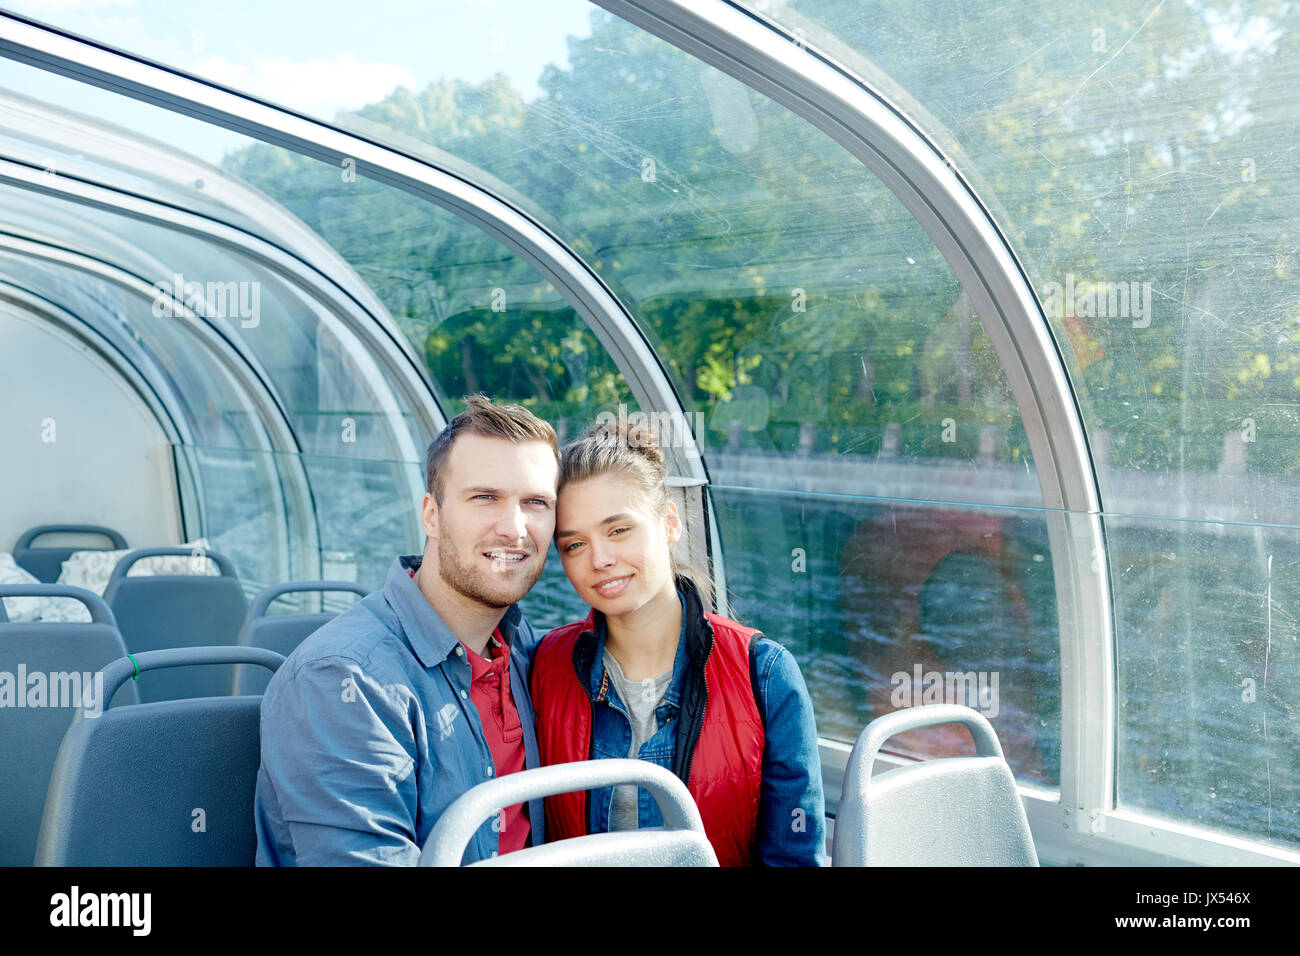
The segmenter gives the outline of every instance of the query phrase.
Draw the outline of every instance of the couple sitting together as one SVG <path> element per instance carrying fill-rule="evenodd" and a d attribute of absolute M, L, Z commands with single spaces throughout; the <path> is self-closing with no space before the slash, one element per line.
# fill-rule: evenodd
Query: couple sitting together
<path fill-rule="evenodd" d="M 254 808 L 258 865 L 414 865 L 436 820 L 453 801 L 478 783 L 528 768 L 588 759 L 638 757 L 670 769 L 688 786 L 720 863 L 724 865 L 822 865 L 825 854 L 824 806 L 813 709 L 793 655 L 761 633 L 706 610 L 709 581 L 675 566 L 672 550 L 684 527 L 664 483 L 663 454 L 645 425 L 598 424 L 560 452 L 554 429 L 525 409 L 475 396 L 429 446 L 421 520 L 427 538 L 423 555 L 397 557 L 383 586 L 310 636 L 286 659 L 264 694 L 261 710 L 261 757 Z M 508 808 L 477 831 L 465 854 L 466 863 L 542 843 L 590 833 L 663 825 L 651 794 L 629 785 L 536 800 Z M 552 538 L 574 590 L 593 609 L 586 619 L 553 630 L 540 640 L 516 605 L 540 578 Z"/>

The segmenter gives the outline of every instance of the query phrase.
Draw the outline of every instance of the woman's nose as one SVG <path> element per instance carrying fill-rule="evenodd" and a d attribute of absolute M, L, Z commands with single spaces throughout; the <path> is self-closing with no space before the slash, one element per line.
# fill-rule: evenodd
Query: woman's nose
<path fill-rule="evenodd" d="M 615 560 L 611 549 L 597 544 L 593 543 L 590 550 L 592 563 L 593 567 L 599 569 L 611 566 Z"/>

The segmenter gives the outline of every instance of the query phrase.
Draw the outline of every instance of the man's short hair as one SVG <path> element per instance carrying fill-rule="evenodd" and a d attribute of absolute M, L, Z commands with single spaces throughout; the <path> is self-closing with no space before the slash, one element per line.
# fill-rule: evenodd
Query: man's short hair
<path fill-rule="evenodd" d="M 426 456 L 426 488 L 440 507 L 443 503 L 446 467 L 454 441 L 460 434 L 469 433 L 506 440 L 515 443 L 534 441 L 548 444 L 556 455 L 557 467 L 559 460 L 558 439 L 552 426 L 519 404 L 494 405 L 485 395 L 477 394 L 465 398 L 467 407 L 446 425 L 430 444 Z"/>

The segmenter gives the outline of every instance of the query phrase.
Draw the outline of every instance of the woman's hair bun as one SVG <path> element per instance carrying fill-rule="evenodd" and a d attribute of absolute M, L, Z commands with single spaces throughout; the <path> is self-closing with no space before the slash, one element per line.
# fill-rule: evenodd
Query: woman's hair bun
<path fill-rule="evenodd" d="M 637 414 L 628 418 L 621 418 L 614 421 L 600 420 L 588 430 L 587 435 L 601 442 L 615 445 L 631 450 L 647 460 L 653 465 L 658 475 L 662 477 L 665 458 L 654 429 Z"/>

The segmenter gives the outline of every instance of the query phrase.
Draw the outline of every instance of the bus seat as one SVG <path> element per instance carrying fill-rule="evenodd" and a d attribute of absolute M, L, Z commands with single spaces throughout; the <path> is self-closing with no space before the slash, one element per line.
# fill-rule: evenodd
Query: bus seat
<path fill-rule="evenodd" d="M 334 612 L 300 613 L 268 616 L 267 611 L 276 599 L 291 593 L 341 591 L 354 593 L 363 597 L 368 593 L 355 582 L 323 580 L 290 582 L 269 586 L 254 597 L 237 640 L 237 645 L 266 648 L 287 657 L 307 636 L 337 616 Z M 262 669 L 240 664 L 234 670 L 231 688 L 232 695 L 264 693 L 270 676 Z"/>
<path fill-rule="evenodd" d="M 633 784 L 649 790 L 659 807 L 665 822 L 663 827 L 593 834 L 536 846 L 484 860 L 470 865 L 550 866 L 719 866 L 706 834 L 696 804 L 683 783 L 673 773 L 657 765 L 639 759 L 602 759 L 530 769 L 479 784 L 451 803 L 434 826 L 421 853 L 420 866 L 458 867 L 465 851 L 475 832 L 503 808 L 537 798 L 599 787 Z"/>
<path fill-rule="evenodd" d="M 122 550 L 128 547 L 126 540 L 119 532 L 104 526 L 72 524 L 52 524 L 33 527 L 21 535 L 13 551 L 14 561 L 44 583 L 54 583 L 60 575 L 62 564 L 75 550 L 96 550 L 83 545 L 60 547 L 32 547 L 34 539 L 47 534 L 91 534 L 107 537 L 113 546 L 104 550 Z"/>
<path fill-rule="evenodd" d="M 952 704 L 929 704 L 896 711 L 873 720 L 857 739 L 849 759 L 835 821 L 832 861 L 834 866 L 1038 866 L 1038 861 L 1025 812 L 994 729 L 982 715 L 968 707 Z M 956 722 L 967 726 L 976 745 L 976 755 L 938 758 L 891 769 L 872 778 L 871 768 L 883 744 L 897 733 Z"/>
<path fill-rule="evenodd" d="M 4 757 L 4 772 L 0 788 L 0 866 L 30 866 L 33 862 L 44 803 L 56 753 L 76 713 L 84 708 L 96 712 L 104 710 L 103 697 L 83 695 L 84 678 L 125 655 L 125 648 L 107 605 L 94 593 L 65 585 L 31 584 L 0 586 L 0 598 L 20 596 L 67 597 L 83 602 L 90 610 L 92 622 L 9 622 L 0 614 L 0 671 L 13 676 L 15 698 L 0 705 L 0 752 Z M 125 686 L 112 701 L 115 706 L 139 702 L 134 686 Z M 41 706 L 34 706 L 32 675 L 43 676 Z"/>
<path fill-rule="evenodd" d="M 253 866 L 256 852 L 253 803 L 260 753 L 260 696 L 170 700 L 114 708 L 95 719 L 74 718 L 55 761 L 36 849 L 37 866 Z M 284 659 L 265 649 L 229 647 L 192 647 L 145 652 L 113 661 L 103 670 L 106 695 L 148 671 L 186 666 L 254 663 L 275 670 Z"/>
<path fill-rule="evenodd" d="M 193 556 L 192 550 L 182 547 L 159 547 L 134 550 L 123 556 L 114 569 L 104 592 L 104 599 L 112 611 L 128 652 L 133 654 L 169 648 L 234 645 L 248 605 L 230 559 L 214 551 L 202 552 L 201 557 L 212 561 L 220 571 L 220 577 L 197 573 L 129 577 L 127 573 L 135 561 L 152 556 Z M 140 680 L 138 688 L 142 702 L 227 695 L 232 683 L 232 668 L 226 667 L 186 668 Z"/>

